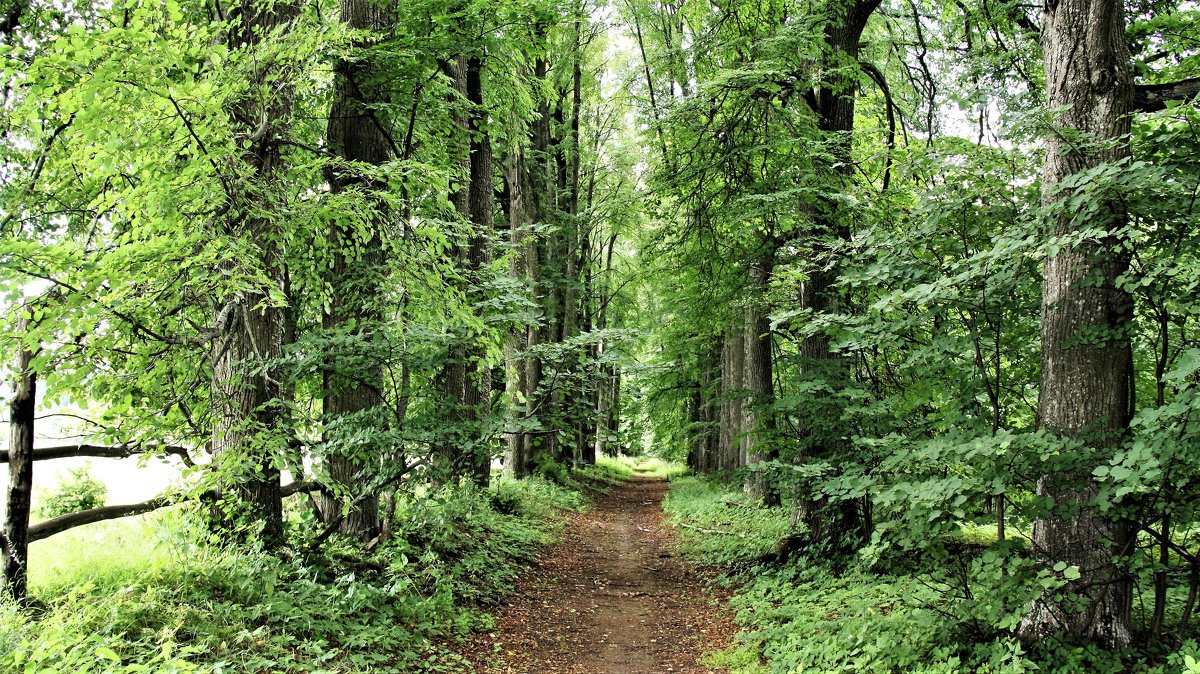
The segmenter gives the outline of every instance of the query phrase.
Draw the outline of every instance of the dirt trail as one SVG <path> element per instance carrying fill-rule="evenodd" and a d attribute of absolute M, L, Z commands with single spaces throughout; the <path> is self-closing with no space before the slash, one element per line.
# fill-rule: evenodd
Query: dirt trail
<path fill-rule="evenodd" d="M 664 524 L 660 504 L 668 488 L 665 481 L 638 478 L 598 498 L 593 511 L 572 517 L 561 542 L 547 551 L 500 612 L 495 629 L 472 644 L 477 674 L 642 674 L 715 672 L 697 662 L 706 652 L 727 646 L 734 631 L 728 612 L 714 605 L 711 595 L 704 591 L 703 577 L 678 556 L 674 548 L 674 532 Z"/>

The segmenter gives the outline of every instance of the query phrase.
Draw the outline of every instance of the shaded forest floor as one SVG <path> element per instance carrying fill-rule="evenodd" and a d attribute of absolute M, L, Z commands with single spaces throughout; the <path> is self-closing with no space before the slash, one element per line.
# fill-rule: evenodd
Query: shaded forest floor
<path fill-rule="evenodd" d="M 476 673 L 639 674 L 714 672 L 700 663 L 704 654 L 728 646 L 735 631 L 731 615 L 705 587 L 705 575 L 676 554 L 674 531 L 665 523 L 660 504 L 669 487 L 665 480 L 636 478 L 599 497 L 592 511 L 572 516 L 561 541 L 546 551 L 499 612 L 494 630 L 477 638 L 470 646 Z"/>

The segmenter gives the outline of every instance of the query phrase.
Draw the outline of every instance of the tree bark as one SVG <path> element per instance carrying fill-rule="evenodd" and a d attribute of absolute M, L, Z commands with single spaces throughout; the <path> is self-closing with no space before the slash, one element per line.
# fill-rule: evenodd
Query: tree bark
<path fill-rule="evenodd" d="M 328 238 L 335 257 L 330 279 L 336 300 L 322 322 L 326 330 L 333 333 L 353 324 L 356 338 L 365 343 L 372 341 L 381 321 L 381 289 L 383 272 L 382 230 L 390 214 L 382 199 L 372 198 L 372 212 L 365 244 L 354 243 L 363 240 L 361 233 L 332 226 Z M 378 166 L 395 158 L 388 130 L 389 123 L 374 106 L 386 97 L 386 87 L 367 53 L 355 59 L 339 62 L 335 69 L 335 92 L 327 133 L 330 151 L 345 160 Z M 348 513 L 339 525 L 340 532 L 366 540 L 373 538 L 380 529 L 377 493 L 362 493 L 364 484 L 378 467 L 363 459 L 373 448 L 339 449 L 324 459 L 330 482 L 341 492 L 323 494 L 321 510 L 329 520 L 341 513 L 345 495 L 351 495 Z M 331 419 L 368 412 L 382 405 L 383 371 L 376 363 L 352 373 L 330 370 L 325 372 L 324 416 Z M 392 4 L 375 0 L 341 0 L 341 20 L 354 29 L 382 32 L 391 24 Z M 330 187 L 335 193 L 358 187 L 369 195 L 388 187 L 351 168 L 330 171 Z"/>
<path fill-rule="evenodd" d="M 510 264 L 510 275 L 524 282 L 526 292 L 532 299 L 536 295 L 530 257 L 536 258 L 536 243 L 528 229 L 531 219 L 527 190 L 527 168 L 522 148 L 518 144 L 506 163 L 505 175 L 508 186 L 508 214 L 510 229 L 510 241 L 514 251 Z M 527 354 L 532 333 L 536 335 L 536 330 L 526 323 L 515 327 L 507 339 L 507 393 L 514 407 L 515 416 L 522 421 L 528 418 L 533 403 L 529 383 L 534 358 Z M 521 478 L 531 475 L 533 466 L 530 436 L 523 432 L 509 433 L 507 439 L 508 447 L 504 463 L 506 475 Z"/>
<path fill-rule="evenodd" d="M 2 543 L 4 558 L 4 590 L 20 604 L 25 604 L 28 585 L 28 559 L 29 525 L 32 496 L 36 385 L 36 376 L 31 366 L 34 353 L 22 346 L 18 348 L 14 365 L 14 393 L 10 406 L 10 441 L 8 450 L 9 480 Z M 16 333 L 20 339 L 24 339 L 29 328 L 29 320 L 22 318 L 17 321 Z"/>
<path fill-rule="evenodd" d="M 1039 412 L 1040 427 L 1064 439 L 1077 440 L 1102 452 L 1123 442 L 1131 415 L 1132 360 L 1129 327 L 1133 311 L 1133 299 L 1117 282 L 1129 267 L 1129 252 L 1122 238 L 1112 234 L 1061 250 L 1045 261 L 1041 327 L 1042 367 Z M 1115 0 L 1059 0 L 1045 4 L 1042 26 L 1047 102 L 1058 113 L 1057 126 L 1084 137 L 1055 132 L 1047 137 L 1042 190 L 1043 204 L 1050 208 L 1071 195 L 1060 186 L 1068 177 L 1101 164 L 1122 161 L 1130 156 L 1128 136 L 1133 103 L 1130 59 L 1125 41 L 1123 5 Z M 1030 642 L 1057 633 L 1118 648 L 1130 644 L 1131 581 L 1115 563 L 1114 556 L 1129 552 L 1132 527 L 1097 511 L 1093 503 L 1098 491 L 1088 465 L 1080 469 L 1043 475 L 1038 481 L 1037 495 L 1054 499 L 1055 513 L 1034 523 L 1033 541 L 1036 553 L 1048 563 L 1061 562 L 1078 567 L 1082 576 L 1065 590 L 1040 598 L 1020 625 L 1020 636 Z M 1080 227 L 1119 229 L 1125 225 L 1125 209 L 1117 199 L 1111 199 L 1101 211 L 1108 219 L 1078 224 L 1070 211 L 1056 215 L 1048 233 L 1055 238 L 1070 234 Z"/>
<path fill-rule="evenodd" d="M 745 366 L 745 327 L 740 325 L 730 329 L 727 337 L 730 347 L 730 369 L 729 373 L 730 407 L 729 415 L 730 431 L 728 453 L 725 468 L 729 470 L 735 470 L 746 465 L 745 439 L 745 423 L 744 410 L 746 403 L 744 396 Z"/>
<path fill-rule="evenodd" d="M 831 72 L 840 73 L 829 76 L 815 93 L 813 101 L 819 129 L 830 141 L 833 162 L 825 168 L 832 182 L 844 186 L 849 184 L 853 177 L 852 140 L 856 102 L 856 80 L 845 72 L 845 64 L 858 62 L 861 37 L 870 17 L 880 4 L 880 0 L 857 0 L 843 9 L 844 14 L 831 16 L 825 29 L 826 57 L 832 65 Z M 855 548 L 869 537 L 867 523 L 856 501 L 830 503 L 819 497 L 814 501 L 800 504 L 800 513 L 812 541 L 828 544 L 832 550 L 847 551 Z M 828 335 L 816 334 L 805 338 L 801 348 L 802 360 L 808 375 L 826 379 L 831 387 L 841 386 L 850 379 L 849 364 L 831 350 Z M 818 314 L 837 311 L 839 302 L 835 283 L 839 272 L 835 261 L 822 259 L 814 268 L 800 293 L 802 306 Z M 849 239 L 848 216 L 839 201 L 831 200 L 819 206 L 814 216 L 813 232 L 821 257 L 831 257 L 832 244 Z M 801 424 L 800 433 L 808 439 L 810 455 L 831 458 L 847 450 L 840 438 L 823 436 L 820 428 Z"/>
<path fill-rule="evenodd" d="M 534 222 L 544 227 L 552 225 L 556 219 L 558 195 L 551 123 L 550 101 L 542 95 L 538 102 L 538 114 L 532 125 L 529 164 L 530 205 Z M 554 344 L 560 340 L 560 293 L 557 287 L 562 282 L 558 270 L 561 258 L 557 245 L 546 236 L 532 236 L 529 277 L 541 310 L 541 325 L 530 327 L 529 346 Z M 527 398 L 532 409 L 537 410 L 542 425 L 549 431 L 555 426 L 556 392 L 542 390 L 543 380 L 547 378 L 546 365 L 540 358 L 532 357 L 527 379 Z M 557 433 L 530 436 L 532 455 L 544 453 L 558 459 Z M 544 56 L 534 60 L 534 80 L 542 86 L 548 81 L 550 64 Z M 543 25 L 538 27 L 539 38 L 546 39 L 547 28 Z"/>
<path fill-rule="evenodd" d="M 237 529 L 242 516 L 261 527 L 259 534 L 265 547 L 274 548 L 282 544 L 284 537 L 278 448 L 287 442 L 280 440 L 280 387 L 276 364 L 283 351 L 284 309 L 274 304 L 266 291 L 232 292 L 219 300 L 214 315 L 214 326 L 219 336 L 213 343 L 212 403 L 216 421 L 212 433 L 212 454 L 221 482 L 217 491 L 230 499 L 216 510 L 216 525 L 223 530 Z M 241 131 L 253 141 L 243 159 L 255 170 L 253 179 L 266 185 L 277 179 L 284 165 L 276 139 L 285 133 L 293 105 L 291 89 L 285 85 L 267 102 L 254 95 L 238 103 L 235 117 L 251 122 Z M 280 247 L 281 223 L 269 216 L 230 221 L 225 228 L 229 236 L 249 238 L 258 254 L 257 263 L 274 286 L 282 286 L 284 273 Z M 281 2 L 269 8 L 248 0 L 242 2 L 242 22 L 232 38 L 240 45 L 254 48 L 266 33 L 295 19 L 299 11 L 295 2 Z M 260 87 L 272 73 L 269 62 L 254 72 L 255 84 Z"/>
<path fill-rule="evenodd" d="M 467 269 L 472 278 L 473 291 L 470 296 L 480 303 L 486 298 L 482 292 L 483 276 L 491 261 L 490 240 L 493 228 L 494 182 L 492 149 L 486 123 L 482 83 L 483 61 L 480 55 L 472 55 L 467 60 L 466 80 L 467 100 L 471 107 L 468 119 L 470 138 L 470 187 L 469 212 L 472 228 L 467 257 Z M 477 485 L 486 486 L 490 478 L 491 453 L 482 436 L 482 429 L 478 427 L 489 413 L 490 372 L 481 365 L 485 356 L 483 344 L 475 344 L 468 358 L 462 405 L 477 428 L 472 432 L 469 456 L 470 474 Z"/>

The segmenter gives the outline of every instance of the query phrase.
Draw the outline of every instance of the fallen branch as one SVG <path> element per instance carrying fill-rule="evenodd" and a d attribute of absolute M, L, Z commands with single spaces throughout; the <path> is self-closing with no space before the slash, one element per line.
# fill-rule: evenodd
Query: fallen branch
<path fill-rule="evenodd" d="M 741 539 L 745 539 L 747 534 L 741 533 L 700 527 L 684 523 L 680 523 L 680 526 L 699 532 L 699 533 L 735 536 Z"/>

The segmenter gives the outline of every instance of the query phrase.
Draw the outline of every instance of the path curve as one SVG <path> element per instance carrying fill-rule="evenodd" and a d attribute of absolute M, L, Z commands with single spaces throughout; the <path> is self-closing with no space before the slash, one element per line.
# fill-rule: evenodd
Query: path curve
<path fill-rule="evenodd" d="M 729 612 L 717 605 L 716 597 L 705 589 L 705 577 L 676 554 L 674 531 L 664 523 L 660 504 L 669 487 L 664 480 L 637 478 L 598 498 L 592 511 L 572 516 L 560 542 L 547 550 L 500 611 L 495 628 L 472 643 L 476 674 L 695 674 L 722 671 L 700 665 L 703 654 L 729 645 L 734 630 Z"/>

